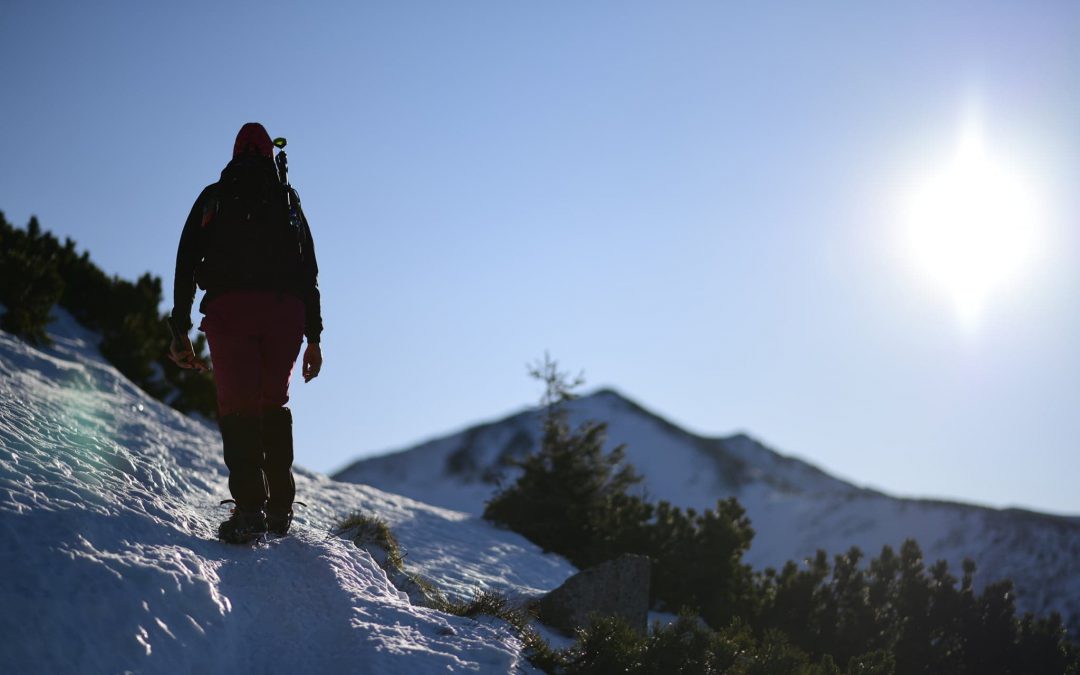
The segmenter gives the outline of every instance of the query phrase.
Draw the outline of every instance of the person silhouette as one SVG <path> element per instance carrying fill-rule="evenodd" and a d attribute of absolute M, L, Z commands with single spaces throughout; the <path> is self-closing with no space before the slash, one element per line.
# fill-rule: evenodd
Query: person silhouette
<path fill-rule="evenodd" d="M 192 326 L 190 316 L 196 285 L 206 291 L 199 308 L 204 316 L 199 327 L 207 337 L 217 394 L 218 420 L 231 497 L 235 505 L 229 518 L 220 524 L 218 538 L 234 544 L 252 540 L 266 532 L 285 535 L 292 523 L 295 484 L 291 469 L 294 457 L 292 412 L 286 407 L 292 370 L 306 335 L 302 372 L 305 383 L 319 376 L 322 365 L 320 341 L 323 328 L 317 264 L 312 236 L 295 191 L 279 176 L 273 160 L 273 143 L 262 124 L 248 122 L 238 131 L 232 157 L 218 181 L 206 187 L 194 203 L 179 239 L 174 281 L 174 302 L 169 321 L 172 337 L 169 358 L 181 368 L 210 369 L 194 353 L 188 334 Z"/>

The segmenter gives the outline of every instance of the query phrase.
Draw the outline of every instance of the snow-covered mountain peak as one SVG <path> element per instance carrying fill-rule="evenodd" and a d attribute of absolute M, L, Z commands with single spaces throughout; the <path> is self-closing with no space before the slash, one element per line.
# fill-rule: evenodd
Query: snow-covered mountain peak
<path fill-rule="evenodd" d="M 718 495 L 761 484 L 784 494 L 847 494 L 861 491 L 801 460 L 779 454 L 745 433 L 720 438 L 699 436 L 681 428 L 613 389 L 603 389 L 566 403 L 571 423 L 576 425 L 590 419 L 607 423 L 609 447 L 626 443 L 626 459 L 645 476 L 645 488 L 653 498 L 705 509 L 715 504 Z M 407 450 L 360 460 L 334 475 L 341 480 L 398 487 L 411 491 L 413 485 L 433 503 L 478 514 L 496 484 L 513 476 L 512 462 L 539 447 L 542 410 L 527 409 L 497 421 L 476 425 L 458 433 L 423 443 Z"/>
<path fill-rule="evenodd" d="M 965 557 L 973 558 L 979 566 L 978 584 L 1005 577 L 1015 580 L 1019 608 L 1042 613 L 1059 610 L 1074 632 L 1080 632 L 1080 519 L 1013 510 L 999 510 L 950 502 L 897 498 L 849 484 L 797 458 L 782 455 L 745 433 L 713 439 L 688 432 L 615 391 L 606 388 L 567 404 L 572 424 L 594 419 L 608 424 L 608 447 L 626 443 L 625 458 L 644 477 L 643 488 L 648 498 L 698 510 L 713 507 L 719 499 L 734 497 L 746 508 L 756 535 L 746 559 L 758 568 L 782 566 L 788 560 L 803 561 L 822 549 L 833 555 L 856 546 L 875 557 L 886 544 L 896 549 L 908 538 L 917 539 L 928 561 L 944 559 L 957 571 Z M 400 494 L 422 496 L 427 502 L 479 515 L 496 489 L 514 476 L 513 460 L 539 447 L 542 411 L 530 409 L 401 451 L 359 460 L 336 474 L 336 479 L 368 484 Z"/>

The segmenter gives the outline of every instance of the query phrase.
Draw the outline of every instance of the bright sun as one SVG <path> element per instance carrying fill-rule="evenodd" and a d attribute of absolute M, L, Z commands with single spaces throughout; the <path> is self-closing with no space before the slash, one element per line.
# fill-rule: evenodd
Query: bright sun
<path fill-rule="evenodd" d="M 1035 199 L 1022 177 L 988 152 L 979 121 L 973 117 L 966 124 L 954 156 L 940 170 L 931 174 L 916 193 L 912 202 L 906 229 L 909 248 L 921 273 L 950 296 L 961 321 L 968 325 L 976 324 L 994 293 L 1005 289 L 1030 267 L 1038 243 L 1039 231 Z"/>

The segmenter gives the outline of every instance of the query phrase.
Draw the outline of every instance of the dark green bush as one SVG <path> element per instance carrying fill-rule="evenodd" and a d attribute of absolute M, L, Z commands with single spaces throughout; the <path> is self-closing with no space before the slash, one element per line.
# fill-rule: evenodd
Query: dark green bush
<path fill-rule="evenodd" d="M 579 382 L 570 382 L 553 361 L 546 359 L 530 372 L 545 383 L 543 429 L 540 449 L 517 463 L 522 472 L 516 482 L 494 496 L 485 507 L 484 517 L 520 533 L 546 550 L 558 552 L 580 567 L 586 567 L 614 557 L 641 538 L 641 526 L 651 515 L 652 507 L 626 492 L 642 479 L 623 461 L 623 449 L 619 446 L 608 453 L 604 452 L 606 424 L 588 422 L 575 430 L 571 429 L 565 404 L 575 397 L 572 390 Z"/>
<path fill-rule="evenodd" d="M 891 662 L 897 673 L 945 673 L 964 675 L 987 673 L 1046 675 L 1073 672 L 1080 666 L 1076 645 L 1070 642 L 1058 614 L 1042 619 L 1015 616 L 1011 582 L 989 583 L 980 594 L 974 592 L 975 563 L 966 560 L 959 586 L 943 560 L 926 569 L 918 543 L 909 539 L 902 546 L 898 556 L 889 546 L 865 568 L 859 565 L 863 554 L 856 548 L 836 557 L 831 568 L 823 550 L 803 569 L 790 561 L 779 574 L 769 570 L 758 579 L 757 591 L 762 607 L 757 622 L 758 630 L 774 629 L 784 632 L 795 646 L 817 659 L 829 655 L 839 663 L 847 663 L 849 672 L 886 673 Z"/>
<path fill-rule="evenodd" d="M 693 617 L 684 616 L 667 626 L 654 628 L 652 635 L 641 637 L 616 618 L 602 618 L 580 632 L 574 645 L 558 654 L 557 666 L 547 671 L 556 673 L 600 675 L 614 674 L 647 675 L 665 674 L 680 675 L 842 675 L 828 655 L 815 662 L 809 655 L 789 643 L 783 634 L 774 631 L 757 638 L 744 624 L 736 621 L 721 631 L 710 630 Z M 853 675 L 893 675 L 887 669 L 847 671 Z"/>
<path fill-rule="evenodd" d="M 515 483 L 498 492 L 487 505 L 483 516 L 523 535 L 546 550 L 558 552 L 582 569 L 629 552 L 647 555 L 653 560 L 652 593 L 655 605 L 674 612 L 685 606 L 699 611 L 713 627 L 725 626 L 733 617 L 750 613 L 755 602 L 751 569 L 740 561 L 754 535 L 742 507 L 733 499 L 719 502 L 716 509 L 697 513 L 662 502 L 656 506 L 629 491 L 642 479 L 625 461 L 622 446 L 604 452 L 606 424 L 589 421 L 572 430 L 565 404 L 574 398 L 573 389 L 582 383 L 580 377 L 572 381 L 547 357 L 529 372 L 544 383 L 542 439 L 539 450 L 518 462 L 521 472 Z"/>
<path fill-rule="evenodd" d="M 744 510 L 734 498 L 719 501 L 715 510 L 708 509 L 699 514 L 693 509 L 683 510 L 662 501 L 656 506 L 654 519 L 644 525 L 648 543 L 643 551 L 653 559 L 652 596 L 656 605 L 669 611 L 678 611 L 684 608 L 694 609 L 712 626 L 718 628 L 728 625 L 733 618 L 753 616 L 757 604 L 751 568 L 741 558 L 749 548 L 754 534 Z"/>
<path fill-rule="evenodd" d="M 50 249 L 48 240 L 42 236 L 37 220 L 32 218 L 25 233 L 8 225 L 0 213 L 0 303 L 6 307 L 6 311 L 0 322 L 0 328 L 21 337 L 34 345 L 46 345 L 50 342 L 45 329 L 51 318 L 50 311 L 64 290 L 64 284 L 57 270 L 56 256 Z"/>

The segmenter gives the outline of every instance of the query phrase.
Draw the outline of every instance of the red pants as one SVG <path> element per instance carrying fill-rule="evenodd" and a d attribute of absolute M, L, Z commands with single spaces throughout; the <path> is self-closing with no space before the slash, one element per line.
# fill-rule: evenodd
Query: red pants
<path fill-rule="evenodd" d="M 302 299 L 292 295 L 261 291 L 232 291 L 215 298 L 208 304 L 200 328 L 205 332 L 209 346 L 217 391 L 219 417 L 239 413 L 256 415 L 285 405 L 288 401 L 288 390 L 292 368 L 302 345 L 305 314 Z"/>

